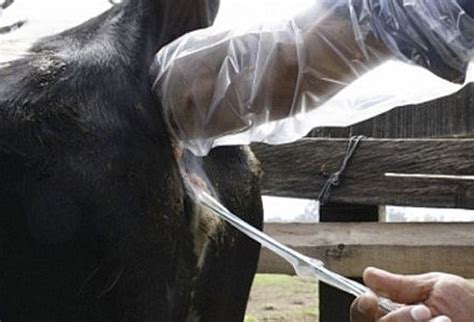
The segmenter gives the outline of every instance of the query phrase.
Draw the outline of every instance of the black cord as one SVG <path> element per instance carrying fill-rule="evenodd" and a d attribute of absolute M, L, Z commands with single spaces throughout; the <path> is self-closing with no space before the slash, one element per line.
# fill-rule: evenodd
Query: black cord
<path fill-rule="evenodd" d="M 341 181 L 341 177 L 344 172 L 345 171 L 350 160 L 354 154 L 362 139 L 367 138 L 361 135 L 359 136 L 354 136 L 350 138 L 348 147 L 347 147 L 344 159 L 339 170 L 331 174 L 328 179 L 325 183 L 318 197 L 320 205 L 326 204 L 329 199 L 330 195 L 331 189 L 340 185 Z"/>

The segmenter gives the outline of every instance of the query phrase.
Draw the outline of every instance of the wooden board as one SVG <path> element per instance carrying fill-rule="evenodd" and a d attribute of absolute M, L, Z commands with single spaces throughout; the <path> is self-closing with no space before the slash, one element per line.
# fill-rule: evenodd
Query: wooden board
<path fill-rule="evenodd" d="M 361 276 L 364 269 L 368 266 L 374 266 L 401 273 L 421 273 L 431 271 L 443 271 L 470 278 L 474 278 L 474 223 L 448 224 L 394 224 L 372 223 L 321 223 L 319 224 L 266 224 L 265 231 L 279 241 L 309 256 L 323 260 L 328 267 L 341 274 L 353 277 Z M 279 273 L 294 274 L 292 267 L 266 249 L 262 249 L 258 272 L 265 273 Z"/>
<path fill-rule="evenodd" d="M 451 137 L 472 137 L 474 130 L 474 84 L 469 84 L 460 91 L 452 95 L 414 106 L 399 107 L 381 115 L 350 127 L 342 128 L 318 128 L 313 131 L 310 136 L 321 137 L 346 138 L 355 135 L 362 134 L 369 137 L 382 138 L 428 138 Z"/>
<path fill-rule="evenodd" d="M 360 144 L 349 164 L 339 187 L 333 189 L 329 201 L 333 203 L 376 205 L 394 205 L 463 208 L 474 208 L 474 139 L 365 139 Z M 329 175 L 338 170 L 345 155 L 348 143 L 348 139 L 319 139 L 315 138 L 302 140 L 291 144 L 272 146 L 260 144 L 252 148 L 261 161 L 264 172 L 262 188 L 264 194 L 279 196 L 316 199 Z"/>
<path fill-rule="evenodd" d="M 355 297 L 338 289 L 319 281 L 319 301 L 320 315 L 319 322 L 350 321 L 350 307 Z M 379 222 L 379 206 L 350 205 L 346 204 L 327 204 L 320 207 L 319 214 L 320 223 L 327 222 Z M 361 282 L 361 277 L 356 281 Z"/>

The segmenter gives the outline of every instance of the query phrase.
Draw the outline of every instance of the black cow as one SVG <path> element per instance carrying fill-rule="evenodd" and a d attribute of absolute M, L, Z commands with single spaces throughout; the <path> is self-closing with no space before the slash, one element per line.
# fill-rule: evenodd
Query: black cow
<path fill-rule="evenodd" d="M 67 31 L 39 40 L 28 55 L 10 63 L 0 71 L 0 321 L 5 322 L 122 322 L 192 321 L 223 322 L 242 321 L 259 251 L 258 246 L 198 207 L 187 194 L 178 168 L 172 141 L 162 117 L 159 103 L 153 98 L 148 71 L 154 54 L 160 47 L 187 31 L 205 26 L 214 18 L 218 0 L 130 0 L 114 6 L 103 14 Z M 252 224 L 261 227 L 262 219 L 258 165 L 249 150 L 239 147 L 215 149 L 204 161 L 204 166 L 225 205 Z"/>

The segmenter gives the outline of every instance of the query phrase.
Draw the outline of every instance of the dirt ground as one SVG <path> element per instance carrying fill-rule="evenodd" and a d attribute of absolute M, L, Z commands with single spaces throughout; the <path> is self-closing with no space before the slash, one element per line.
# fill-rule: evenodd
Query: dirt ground
<path fill-rule="evenodd" d="M 282 275 L 276 275 L 258 274 L 255 279 L 248 304 L 247 313 L 245 322 L 283 321 L 284 322 L 315 322 L 319 321 L 317 284 L 315 280 L 304 280 L 297 277 Z"/>

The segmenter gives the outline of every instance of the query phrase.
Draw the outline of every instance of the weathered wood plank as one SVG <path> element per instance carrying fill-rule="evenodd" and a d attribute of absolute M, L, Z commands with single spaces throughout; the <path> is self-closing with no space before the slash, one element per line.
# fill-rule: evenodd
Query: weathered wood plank
<path fill-rule="evenodd" d="M 310 136 L 321 137 L 346 138 L 353 135 L 364 135 L 369 137 L 382 138 L 424 138 L 473 136 L 474 132 L 474 84 L 469 84 L 460 91 L 452 95 L 414 106 L 399 107 L 381 115 L 350 127 L 342 128 L 318 128 L 313 131 Z"/>
<path fill-rule="evenodd" d="M 319 322 L 350 321 L 349 311 L 355 297 L 329 285 L 319 282 L 319 297 L 320 315 Z M 379 206 L 336 204 L 327 204 L 320 207 L 320 222 L 341 222 L 379 222 Z M 356 281 L 361 282 L 360 278 Z"/>
<path fill-rule="evenodd" d="M 459 178 L 455 176 L 474 176 L 474 140 L 470 139 L 365 139 L 361 143 L 349 164 L 339 187 L 332 189 L 329 202 L 339 203 L 375 205 L 391 204 L 395 205 L 463 208 L 474 208 L 474 177 Z M 264 194 L 282 196 L 316 199 L 327 179 L 328 175 L 338 170 L 344 157 L 348 143 L 348 139 L 324 139 L 310 138 L 290 144 L 277 146 L 255 145 L 253 149 L 262 163 L 264 173 L 262 185 Z M 423 174 L 421 177 L 385 175 L 388 173 L 403 174 Z M 433 177 L 426 177 L 424 174 L 437 175 Z"/>
<path fill-rule="evenodd" d="M 429 224 L 425 223 L 415 224 L 350 223 L 321 223 L 319 224 L 266 224 L 265 232 L 286 245 L 309 256 L 323 260 L 328 267 L 341 274 L 354 277 L 360 276 L 366 266 L 375 266 L 387 269 L 394 272 L 415 274 L 430 271 L 443 271 L 471 278 L 474 277 L 474 223 L 452 224 Z M 267 273 L 279 273 L 294 274 L 291 266 L 266 249 L 262 249 L 258 272 Z"/>

